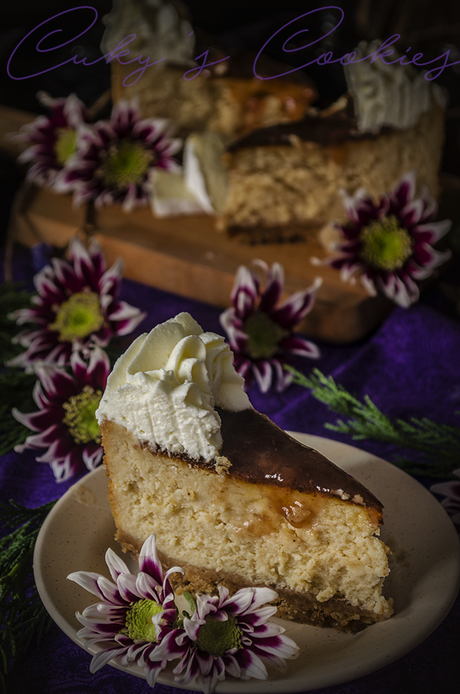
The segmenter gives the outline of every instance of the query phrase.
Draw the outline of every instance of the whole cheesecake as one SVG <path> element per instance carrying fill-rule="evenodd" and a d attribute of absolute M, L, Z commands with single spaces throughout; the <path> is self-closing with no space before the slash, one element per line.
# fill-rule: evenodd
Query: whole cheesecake
<path fill-rule="evenodd" d="M 427 81 L 422 73 L 407 65 L 387 65 L 379 59 L 372 61 L 379 53 L 380 41 L 362 43 L 355 49 L 359 60 L 344 68 L 348 89 L 333 103 L 322 109 L 311 108 L 298 120 L 261 125 L 228 144 L 223 155 L 216 146 L 216 157 L 201 157 L 201 178 L 209 178 L 208 195 L 210 205 L 217 217 L 216 226 L 222 232 L 251 244 L 291 242 L 318 238 L 326 248 L 340 241 L 341 235 L 336 227 L 349 221 L 343 193 L 352 197 L 362 188 L 376 201 L 390 192 L 406 174 L 415 172 L 417 196 L 427 189 L 435 199 L 440 195 L 439 174 L 444 140 L 445 96 L 440 86 Z M 187 177 L 188 187 L 198 194 L 199 184 L 191 175 Z M 216 171 L 222 191 L 215 201 Z M 219 173 L 215 161 L 220 154 L 223 173 Z M 213 175 L 205 177 L 211 161 Z M 184 160 L 186 170 L 189 158 L 185 155 Z"/>
<path fill-rule="evenodd" d="M 331 224 L 345 224 L 348 218 L 341 190 L 351 195 L 363 187 L 374 200 L 392 190 L 397 182 L 410 171 L 415 171 L 418 192 L 426 186 L 435 198 L 439 193 L 439 170 L 444 139 L 444 108 L 435 98 L 412 126 L 402 128 L 384 126 L 377 132 L 360 132 L 351 95 L 347 95 L 323 112 L 305 117 L 302 121 L 263 128 L 233 143 L 223 157 L 228 173 L 227 194 L 218 224 L 219 228 L 250 243 L 275 242 L 302 240 Z"/>
<path fill-rule="evenodd" d="M 290 68 L 264 55 L 258 59 L 258 73 L 262 79 L 255 76 L 253 68 L 256 52 L 234 47 L 229 48 L 220 46 L 216 39 L 197 27 L 192 28 L 187 7 L 176 0 L 172 2 L 141 0 L 126 2 L 115 0 L 113 10 L 108 16 L 101 48 L 104 54 L 117 54 L 117 47 L 125 41 L 131 57 L 128 61 L 114 59 L 110 60 L 112 75 L 112 98 L 114 102 L 133 98 L 138 101 L 142 117 L 166 118 L 174 122 L 176 134 L 184 138 L 192 132 L 218 132 L 226 142 L 261 127 L 277 123 L 297 120 L 303 116 L 318 94 L 311 79 L 303 73 L 283 74 Z M 148 69 L 140 67 L 149 56 Z"/>
<path fill-rule="evenodd" d="M 204 332 L 188 314 L 181 314 L 137 339 L 115 365 L 97 414 L 101 429 L 105 463 L 109 480 L 109 498 L 117 529 L 116 537 L 125 550 L 137 554 L 146 538 L 155 532 L 160 558 L 167 568 L 179 564 L 186 572 L 178 580 L 180 587 L 191 592 L 216 592 L 218 584 L 227 586 L 232 592 L 244 586 L 271 586 L 278 594 L 279 616 L 296 621 L 353 632 L 388 618 L 392 613 L 391 603 L 382 594 L 383 582 L 388 573 L 388 549 L 378 536 L 382 518 L 382 505 L 369 490 L 318 452 L 297 442 L 251 406 L 232 364 L 232 354 L 221 336 Z"/>

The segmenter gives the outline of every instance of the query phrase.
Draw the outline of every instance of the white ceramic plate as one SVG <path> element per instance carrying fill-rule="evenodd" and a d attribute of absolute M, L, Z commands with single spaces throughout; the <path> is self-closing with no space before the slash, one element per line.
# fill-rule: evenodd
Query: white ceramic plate
<path fill-rule="evenodd" d="M 460 584 L 460 544 L 453 525 L 441 505 L 427 490 L 405 473 L 388 463 L 354 447 L 317 437 L 293 433 L 300 441 L 319 450 L 366 485 L 383 502 L 385 523 L 381 536 L 393 550 L 392 570 L 385 586 L 385 595 L 393 597 L 395 612 L 391 619 L 353 635 L 278 620 L 302 650 L 298 660 L 288 662 L 287 672 L 281 674 L 271 668 L 268 682 L 253 680 L 245 682 L 231 678 L 217 685 L 216 692 L 242 694 L 270 694 L 300 692 L 346 682 L 377 670 L 402 656 L 423 641 L 442 621 L 454 602 Z M 104 468 L 98 468 L 68 490 L 49 514 L 39 534 L 34 555 L 34 572 L 39 593 L 47 610 L 60 628 L 77 644 L 76 632 L 81 626 L 74 615 L 96 599 L 66 577 L 70 572 L 81 570 L 92 571 L 109 576 L 104 557 L 108 546 L 121 555 L 121 549 L 114 539 L 115 528 L 107 498 L 107 482 Z M 176 687 L 171 671 L 164 670 L 158 679 L 160 683 Z M 135 664 L 123 669 L 142 678 L 143 673 Z M 88 648 L 91 653 L 97 652 L 98 647 Z"/>

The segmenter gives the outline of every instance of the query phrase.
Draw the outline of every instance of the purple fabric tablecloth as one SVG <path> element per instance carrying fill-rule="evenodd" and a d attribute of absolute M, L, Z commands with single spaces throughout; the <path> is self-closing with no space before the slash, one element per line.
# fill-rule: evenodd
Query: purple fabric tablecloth
<path fill-rule="evenodd" d="M 361 397 L 367 393 L 375 404 L 390 417 L 427 417 L 439 422 L 458 426 L 460 405 L 460 322 L 422 302 L 407 310 L 396 308 L 381 327 L 371 336 L 357 344 L 346 346 L 320 344 L 321 358 L 315 362 L 299 358 L 295 366 L 306 374 L 315 366 Z M 108 694 L 116 693 L 145 694 L 152 691 L 145 681 L 106 666 L 93 676 L 89 672 L 90 655 L 76 645 L 53 624 L 45 639 L 38 646 L 33 646 L 20 662 L 10 678 L 9 689 L 13 694 L 31 693 Z M 319 690 L 324 694 L 407 693 L 432 694 L 433 690 L 448 694 L 460 691 L 460 602 L 459 598 L 446 618 L 428 638 L 408 654 L 378 671 L 353 681 Z M 253 405 L 286 429 L 332 438 L 352 444 L 350 439 L 325 429 L 325 423 L 337 421 L 337 416 L 300 386 L 292 386 L 283 393 L 271 392 L 263 396 L 254 385 L 248 392 Z M 33 451 L 20 454 L 11 452 L 0 458 L 0 501 L 14 500 L 27 506 L 34 507 L 61 496 L 76 479 L 57 485 L 49 465 L 37 463 Z M 123 280 L 121 298 L 147 312 L 147 316 L 137 331 L 145 331 L 182 311 L 189 311 L 205 330 L 221 332 L 218 309 L 129 281 Z M 36 270 L 31 252 L 16 249 L 14 280 L 30 280 Z M 395 449 L 389 445 L 364 440 L 359 446 L 388 460 L 395 456 Z M 153 694 L 178 694 L 183 691 L 157 684 Z M 422 478 L 427 487 L 433 480 Z"/>

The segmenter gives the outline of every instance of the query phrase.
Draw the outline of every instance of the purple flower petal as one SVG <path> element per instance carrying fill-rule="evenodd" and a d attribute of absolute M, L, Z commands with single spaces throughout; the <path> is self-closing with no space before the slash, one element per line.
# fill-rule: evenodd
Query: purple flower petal
<path fill-rule="evenodd" d="M 390 193 L 381 197 L 379 201 L 375 202 L 367 196 L 364 190 L 360 190 L 352 197 L 345 195 L 345 205 L 350 222 L 341 228 L 345 243 L 338 245 L 339 255 L 322 260 L 314 259 L 315 264 L 328 265 L 340 271 L 342 280 L 355 283 L 357 276 L 370 295 L 376 295 L 376 287 L 380 288 L 385 295 L 400 306 L 407 307 L 419 298 L 419 290 L 413 279 L 421 280 L 429 276 L 434 268 L 446 261 L 450 254 L 441 253 L 430 247 L 450 229 L 450 221 L 433 222 L 437 211 L 437 204 L 426 189 L 420 193 L 419 198 L 414 198 L 415 186 L 415 172 L 413 171 L 404 176 Z M 412 243 L 412 253 L 406 260 L 403 267 L 397 264 L 393 270 L 382 269 L 381 265 L 363 259 L 364 239 L 361 243 L 361 233 L 371 220 L 384 222 L 386 215 L 395 218 L 399 228 L 409 235 L 409 239 Z"/>
<path fill-rule="evenodd" d="M 240 266 L 237 271 L 234 286 L 231 293 L 231 299 L 238 317 L 243 321 L 247 316 L 253 310 L 254 304 L 259 292 L 259 283 L 257 277 L 244 266 Z"/>
<path fill-rule="evenodd" d="M 19 156 L 19 162 L 34 162 L 27 174 L 27 179 L 33 181 L 38 185 L 54 188 L 57 180 L 67 163 L 63 163 L 58 156 L 56 146 L 58 135 L 62 130 L 75 131 L 76 134 L 87 118 L 86 110 L 84 105 L 73 93 L 65 99 L 53 99 L 43 92 L 38 94 L 41 104 L 49 110 L 49 116 L 39 116 L 31 123 L 23 126 L 15 139 L 27 147 Z"/>
<path fill-rule="evenodd" d="M 126 603 L 136 602 L 142 597 L 137 589 L 136 582 L 136 577 L 129 574 L 120 574 L 117 581 L 117 588 L 123 601 L 128 602 Z"/>
<path fill-rule="evenodd" d="M 292 376 L 290 372 L 284 369 L 283 364 L 279 360 L 275 359 L 271 359 L 270 363 L 275 373 L 276 379 L 276 388 L 277 392 L 282 392 L 291 384 L 292 380 Z"/>
<path fill-rule="evenodd" d="M 106 600 L 106 598 L 107 589 L 105 594 L 101 588 L 100 582 L 102 578 L 100 575 L 93 572 L 79 571 L 77 572 L 73 572 L 67 576 L 67 579 L 73 581 L 92 594 L 101 599 Z M 120 604 L 120 600 L 113 599 L 109 600 L 111 604 Z M 115 590 L 117 595 L 119 596 L 119 592 Z"/>
<path fill-rule="evenodd" d="M 242 649 L 235 654 L 235 657 L 242 671 L 247 678 L 261 679 L 268 679 L 268 673 L 261 659 L 249 649 Z"/>
<path fill-rule="evenodd" d="M 144 543 L 139 558 L 139 570 L 151 576 L 155 580 L 157 584 L 161 585 L 163 581 L 163 572 L 160 560 L 159 560 L 156 547 L 155 535 L 150 535 Z"/>
<path fill-rule="evenodd" d="M 403 227 L 409 229 L 418 223 L 421 219 L 423 215 L 424 207 L 423 201 L 420 199 L 416 199 L 409 203 L 399 212 L 398 217 Z"/>
<path fill-rule="evenodd" d="M 142 597 L 148 599 L 158 602 L 159 598 L 158 597 L 161 592 L 161 587 L 153 577 L 141 571 L 137 575 L 135 584 L 136 588 L 136 592 Z"/>
<path fill-rule="evenodd" d="M 411 171 L 404 176 L 396 187 L 393 193 L 390 197 L 392 204 L 390 208 L 390 213 L 394 210 L 399 210 L 405 207 L 413 199 L 415 191 L 415 171 Z"/>
<path fill-rule="evenodd" d="M 70 260 L 64 260 L 53 258 L 50 266 L 46 266 L 34 279 L 39 294 L 35 299 L 36 307 L 15 312 L 14 317 L 18 324 L 29 323 L 32 327 L 19 334 L 16 339 L 27 350 L 9 362 L 10 366 L 21 366 L 26 368 L 38 361 L 63 365 L 69 363 L 72 352 L 77 349 L 84 351 L 96 341 L 102 346 L 106 346 L 114 335 L 126 335 L 134 329 L 145 316 L 138 309 L 116 299 L 120 284 L 122 267 L 118 261 L 109 270 L 105 271 L 105 261 L 101 250 L 96 241 L 92 240 L 87 250 L 76 236 L 70 243 Z M 63 304 L 74 294 L 80 292 L 91 292 L 97 295 L 102 313 L 103 323 L 99 329 L 82 338 L 74 338 L 73 342 L 61 340 L 59 331 L 51 328 Z"/>
<path fill-rule="evenodd" d="M 304 343 L 300 346 L 300 342 L 290 342 L 285 339 L 292 336 L 293 327 L 311 310 L 318 288 L 323 281 L 318 278 L 310 288 L 296 293 L 278 305 L 278 301 L 282 293 L 284 272 L 282 266 L 275 262 L 271 269 L 264 261 L 256 260 L 252 263 L 266 274 L 265 288 L 262 290 L 260 281 L 256 274 L 244 266 L 238 268 L 231 296 L 233 306 L 221 313 L 220 320 L 234 354 L 234 367 L 245 380 L 247 385 L 253 377 L 262 392 L 267 392 L 274 381 L 279 391 L 284 390 L 292 380 L 290 375 L 283 367 L 281 360 L 282 354 L 290 352 L 289 345 L 297 349 L 300 356 L 311 356 L 316 352 L 313 345 L 307 350 Z M 262 359 L 265 350 L 268 356 Z M 273 371 L 275 378 L 273 382 Z"/>
<path fill-rule="evenodd" d="M 84 465 L 91 471 L 102 461 L 102 450 L 99 440 L 92 440 L 84 444 L 77 444 L 66 422 L 66 412 L 64 408 L 72 397 L 78 397 L 84 387 L 88 387 L 95 393 L 104 389 L 109 369 L 108 357 L 97 346 L 90 355 L 88 365 L 77 352 L 71 356 L 72 375 L 57 367 L 43 364 L 35 368 L 39 379 L 34 387 L 33 396 L 39 409 L 37 413 L 23 414 L 14 409 L 13 414 L 17 419 L 37 433 L 27 438 L 24 444 L 17 448 L 18 453 L 29 448 L 46 449 L 37 459 L 37 462 L 49 463 L 58 482 L 67 479 Z"/>
<path fill-rule="evenodd" d="M 280 263 L 274 263 L 270 270 L 264 262 L 261 266 L 265 271 L 267 275 L 267 280 L 265 288 L 260 298 L 259 309 L 261 311 L 269 313 L 279 300 L 280 299 L 284 284 L 284 270 Z M 254 264 L 261 264 L 261 260 L 257 261 L 254 261 Z"/>
<path fill-rule="evenodd" d="M 320 358 L 320 351 L 316 345 L 306 339 L 296 335 L 292 335 L 282 340 L 280 344 L 283 350 L 295 355 L 313 358 Z"/>
<path fill-rule="evenodd" d="M 449 231 L 452 225 L 451 219 L 437 222 L 432 222 L 424 224 L 419 224 L 414 228 L 413 233 L 415 239 L 423 241 L 430 244 L 436 243 L 441 238 Z"/>
<path fill-rule="evenodd" d="M 380 286 L 385 294 L 396 303 L 403 308 L 407 308 L 418 299 L 419 293 L 417 286 L 407 275 L 404 282 L 398 275 L 389 275 L 387 282 L 382 276 L 378 278 Z"/>
<path fill-rule="evenodd" d="M 115 310 L 109 313 L 108 318 L 112 321 L 118 323 L 116 330 L 117 335 L 125 335 L 131 333 L 147 315 L 145 312 L 143 313 L 138 309 L 124 302 L 118 302 Z"/>
<path fill-rule="evenodd" d="M 137 108 L 126 102 L 119 102 L 113 108 L 110 120 L 102 120 L 84 129 L 80 129 L 80 147 L 66 168 L 61 180 L 62 188 L 74 190 L 74 201 L 77 205 L 93 200 L 97 208 L 112 204 L 120 204 L 124 210 L 129 211 L 135 207 L 148 204 L 149 194 L 149 179 L 154 168 L 172 170 L 179 167 L 172 157 L 181 145 L 180 140 L 171 140 L 165 121 L 153 120 L 140 120 Z M 118 184 L 105 179 L 100 173 L 102 164 L 107 161 L 107 154 L 130 142 L 135 147 L 141 148 L 151 159 L 144 173 L 135 181 L 123 183 L 121 178 Z"/>
<path fill-rule="evenodd" d="M 311 287 L 304 291 L 297 292 L 284 302 L 277 308 L 269 312 L 270 317 L 283 327 L 291 329 L 304 318 L 311 309 L 315 299 L 317 290 L 322 285 L 322 278 L 317 278 Z"/>
<path fill-rule="evenodd" d="M 90 646 L 101 643 L 102 648 L 93 658 L 92 671 L 98 670 L 113 659 L 125 666 L 133 662 L 143 669 L 149 683 L 155 684 L 159 673 L 170 661 L 179 660 L 173 671 L 177 684 L 189 686 L 195 680 L 205 693 L 214 691 L 216 685 L 229 675 L 234 677 L 266 679 L 267 672 L 262 660 L 267 660 L 280 669 L 285 668 L 285 659 L 297 657 L 299 650 L 293 641 L 284 636 L 282 627 L 267 622 L 277 608 L 264 604 L 276 597 L 276 593 L 269 588 L 249 588 L 240 590 L 230 598 L 227 588 L 219 587 L 219 596 L 196 595 L 196 611 L 190 618 L 184 617 L 182 627 L 177 625 L 177 615 L 172 594 L 162 598 L 162 588 L 155 577 L 161 578 L 163 571 L 158 560 L 154 536 L 150 536 L 141 549 L 139 568 L 151 569 L 155 576 L 140 572 L 136 577 L 129 572 L 125 563 L 109 549 L 106 554 L 106 561 L 115 584 L 98 574 L 86 572 L 75 572 L 67 577 L 104 601 L 91 606 L 76 615 L 83 627 L 76 635 Z M 155 623 L 157 642 L 134 640 L 125 633 L 129 610 L 134 609 L 138 600 L 153 600 L 164 609 L 151 619 Z M 231 616 L 230 627 L 236 626 L 242 634 L 240 647 L 234 647 L 221 654 L 209 653 L 198 639 L 200 629 L 208 627 L 208 617 L 226 623 Z"/>

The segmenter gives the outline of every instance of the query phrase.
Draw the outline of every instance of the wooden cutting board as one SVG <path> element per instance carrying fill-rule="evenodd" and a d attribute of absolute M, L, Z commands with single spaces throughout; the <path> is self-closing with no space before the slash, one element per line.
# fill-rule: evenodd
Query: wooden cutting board
<path fill-rule="evenodd" d="M 300 326 L 302 331 L 313 337 L 336 343 L 347 343 L 362 338 L 379 325 L 392 308 L 392 304 L 383 297 L 371 298 L 360 284 L 352 285 L 341 281 L 339 273 L 330 268 L 312 266 L 311 257 L 325 257 L 324 248 L 316 238 L 292 244 L 267 244 L 252 246 L 217 231 L 214 218 L 210 216 L 184 216 L 173 218 L 155 218 L 149 207 L 126 213 L 116 206 L 97 211 L 94 232 L 105 253 L 108 265 L 118 257 L 123 257 L 125 277 L 168 291 L 222 307 L 228 306 L 235 273 L 240 264 L 250 266 L 252 260 L 258 258 L 270 263 L 279 262 L 284 266 L 286 296 L 293 292 L 305 289 L 319 276 L 323 279 L 314 307 Z M 47 190 L 32 188 L 27 191 L 13 216 L 11 224 L 11 239 L 29 246 L 43 241 L 63 248 L 83 226 L 84 216 L 83 209 L 73 209 L 71 196 L 57 195 Z M 4 133 L 17 131 L 22 124 L 31 120 L 33 116 L 0 107 L 0 144 L 14 153 L 17 146 L 4 138 Z"/>
<path fill-rule="evenodd" d="M 126 214 L 117 207 L 111 207 L 97 212 L 94 234 L 101 245 L 109 265 L 121 256 L 124 262 L 124 276 L 164 290 L 222 307 L 228 306 L 235 273 L 239 265 L 250 266 L 252 259 L 259 258 L 270 264 L 277 261 L 284 266 L 286 294 L 305 289 L 320 275 L 323 279 L 314 307 L 304 320 L 301 329 L 311 336 L 338 343 L 354 341 L 364 336 L 380 323 L 392 306 L 382 297 L 370 298 L 360 284 L 353 285 L 345 284 L 340 280 L 339 273 L 327 267 L 319 268 L 311 264 L 311 256 L 324 256 L 324 250 L 317 240 L 288 244 L 269 244 L 250 246 L 216 231 L 213 217 L 193 216 L 173 218 L 154 218 L 148 207 Z M 72 208 L 72 198 L 66 195 L 56 195 L 46 190 L 34 189 L 28 197 L 24 208 L 17 212 L 12 222 L 13 239 L 28 246 L 44 241 L 63 248 L 83 226 L 83 210 Z"/>

